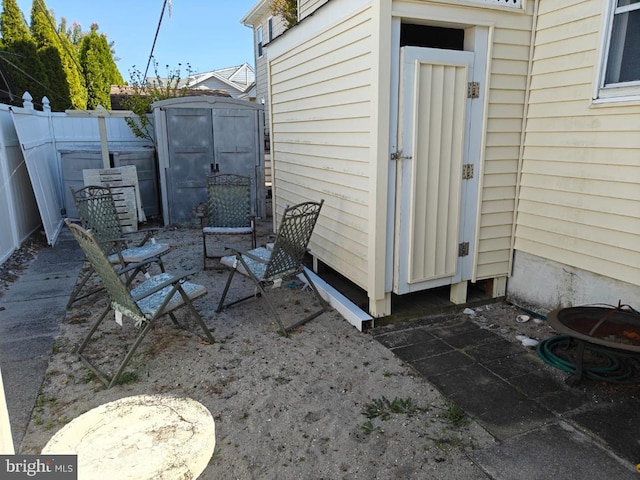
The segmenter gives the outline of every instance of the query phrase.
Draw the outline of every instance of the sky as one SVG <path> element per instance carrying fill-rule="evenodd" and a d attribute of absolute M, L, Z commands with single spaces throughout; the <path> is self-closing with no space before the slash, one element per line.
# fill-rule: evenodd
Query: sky
<path fill-rule="evenodd" d="M 154 56 L 158 63 L 158 74 L 163 77 L 167 76 L 167 64 L 172 71 L 180 68 L 181 78 L 186 78 L 188 63 L 193 73 L 208 71 L 247 63 L 254 67 L 252 30 L 239 22 L 258 0 L 171 0 L 171 17 L 167 6 L 164 13 L 154 49 Z M 134 69 L 144 73 L 153 44 L 164 0 L 44 0 L 46 7 L 53 12 L 57 24 L 63 16 L 68 24 L 79 23 L 84 31 L 89 31 L 91 24 L 98 23 L 100 33 L 106 34 L 109 42 L 115 41 L 116 64 L 125 81 L 131 81 L 130 71 Z M 29 22 L 33 0 L 17 0 L 17 4 Z M 151 65 L 148 75 L 156 76 Z"/>

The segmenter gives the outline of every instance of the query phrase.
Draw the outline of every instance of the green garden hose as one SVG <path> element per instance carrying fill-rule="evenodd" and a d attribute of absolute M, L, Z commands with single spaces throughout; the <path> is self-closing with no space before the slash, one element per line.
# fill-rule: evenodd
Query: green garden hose
<path fill-rule="evenodd" d="M 609 349 L 585 342 L 583 359 L 588 352 L 599 359 L 598 364 L 583 362 L 582 375 L 593 380 L 614 383 L 622 383 L 634 374 L 634 368 L 623 358 Z M 537 354 L 545 363 L 562 371 L 572 374 L 576 373 L 576 363 L 570 357 L 575 345 L 572 337 L 565 335 L 556 335 L 540 342 L 537 347 Z"/>

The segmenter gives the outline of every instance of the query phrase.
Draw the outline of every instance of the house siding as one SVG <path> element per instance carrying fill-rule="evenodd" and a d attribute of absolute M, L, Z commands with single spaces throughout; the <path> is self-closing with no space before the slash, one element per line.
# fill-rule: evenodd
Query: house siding
<path fill-rule="evenodd" d="M 315 11 L 329 0 L 298 0 L 298 19 L 301 20 L 310 15 Z"/>
<path fill-rule="evenodd" d="M 594 106 L 591 101 L 596 74 L 603 2 L 575 1 L 569 2 L 542 2 L 540 7 L 534 57 L 515 240 L 515 250 L 624 282 L 640 286 L 640 162 L 638 154 L 640 147 L 640 104 L 610 104 Z"/>
<path fill-rule="evenodd" d="M 280 215 L 284 206 L 308 199 L 326 200 L 321 220 L 314 231 L 313 253 L 365 289 L 367 285 L 368 240 L 369 220 L 370 149 L 372 144 L 371 119 L 371 66 L 372 62 L 370 8 L 365 8 L 346 18 L 337 25 L 316 35 L 303 44 L 295 46 L 276 58 L 270 58 L 272 130 L 273 134 L 272 155 L 276 160 L 274 178 L 277 193 L 275 216 Z"/>

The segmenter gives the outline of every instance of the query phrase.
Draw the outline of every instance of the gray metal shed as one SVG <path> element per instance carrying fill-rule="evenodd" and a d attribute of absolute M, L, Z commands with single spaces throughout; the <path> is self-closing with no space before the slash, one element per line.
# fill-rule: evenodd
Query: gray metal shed
<path fill-rule="evenodd" d="M 164 223 L 185 225 L 196 224 L 192 214 L 194 206 L 206 200 L 206 176 L 215 172 L 247 175 L 251 178 L 255 213 L 259 218 L 266 215 L 264 176 L 264 106 L 251 102 L 218 96 L 186 96 L 161 101 L 153 103 L 153 113 L 157 145 Z"/>

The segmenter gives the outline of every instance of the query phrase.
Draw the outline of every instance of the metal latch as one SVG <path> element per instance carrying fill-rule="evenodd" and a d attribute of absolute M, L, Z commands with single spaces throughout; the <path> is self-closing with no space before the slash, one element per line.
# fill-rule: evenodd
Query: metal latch
<path fill-rule="evenodd" d="M 464 164 L 463 166 L 462 175 L 462 179 L 465 180 L 472 179 L 474 176 L 474 165 L 472 164 Z"/>
<path fill-rule="evenodd" d="M 459 248 L 458 255 L 460 257 L 468 256 L 469 254 L 469 242 L 463 242 L 459 244 Z"/>
<path fill-rule="evenodd" d="M 402 151 L 400 150 L 401 151 L 397 151 L 390 154 L 390 158 L 391 160 L 395 160 L 408 159 L 408 160 L 412 159 L 412 156 L 404 156 L 402 155 Z"/>
<path fill-rule="evenodd" d="M 480 86 L 479 82 L 469 82 L 468 85 L 468 98 L 479 98 L 480 94 Z"/>

